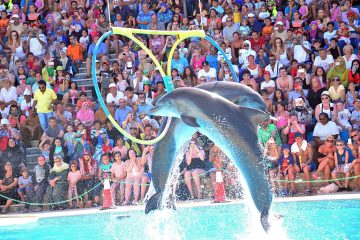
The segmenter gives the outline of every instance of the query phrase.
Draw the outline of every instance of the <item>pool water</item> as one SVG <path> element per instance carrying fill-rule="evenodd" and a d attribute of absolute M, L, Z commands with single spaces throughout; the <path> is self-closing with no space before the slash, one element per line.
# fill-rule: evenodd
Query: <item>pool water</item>
<path fill-rule="evenodd" d="M 261 227 L 257 224 L 259 220 L 249 219 L 248 211 L 243 204 L 220 205 L 213 204 L 205 207 L 190 207 L 180 208 L 176 211 L 159 211 L 146 215 L 141 211 L 137 211 L 117 213 L 109 213 L 103 212 L 96 214 L 51 218 L 41 218 L 35 223 L 14 226 L 0 227 L 0 239 L 4 240 L 27 239 L 54 239 L 58 240 L 79 239 L 124 239 L 128 240 L 153 239 L 190 239 L 202 240 L 215 239 L 261 239 L 265 236 L 257 237 L 262 231 Z M 329 201 L 289 202 L 275 202 L 272 211 L 281 216 L 273 226 L 273 236 L 267 239 L 297 239 L 301 240 L 308 239 L 314 240 L 321 239 L 360 239 L 360 200 L 333 200 Z"/>

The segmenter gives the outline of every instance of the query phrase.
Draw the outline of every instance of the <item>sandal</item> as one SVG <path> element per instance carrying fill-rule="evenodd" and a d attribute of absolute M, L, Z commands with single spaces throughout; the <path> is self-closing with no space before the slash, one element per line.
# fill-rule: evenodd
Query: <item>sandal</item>
<path fill-rule="evenodd" d="M 316 172 L 314 172 L 313 171 L 312 176 L 315 180 L 321 180 L 321 179 Z"/>

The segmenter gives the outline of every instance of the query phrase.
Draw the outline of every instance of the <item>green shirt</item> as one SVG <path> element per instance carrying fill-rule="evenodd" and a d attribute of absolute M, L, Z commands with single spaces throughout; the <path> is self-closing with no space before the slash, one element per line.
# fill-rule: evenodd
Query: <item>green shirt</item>
<path fill-rule="evenodd" d="M 278 131 L 275 125 L 273 124 L 269 124 L 266 131 L 262 126 L 258 131 L 258 138 L 264 148 L 266 144 L 266 143 L 271 136 L 272 132 L 275 131 L 276 131 L 275 137 L 275 141 L 278 146 L 281 146 L 282 144 L 282 142 Z"/>

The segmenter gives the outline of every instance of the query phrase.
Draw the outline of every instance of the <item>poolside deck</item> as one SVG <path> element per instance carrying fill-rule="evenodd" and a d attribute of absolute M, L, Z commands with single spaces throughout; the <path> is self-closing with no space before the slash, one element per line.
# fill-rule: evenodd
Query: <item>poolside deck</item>
<path fill-rule="evenodd" d="M 34 222 L 41 218 L 48 218 L 81 215 L 97 214 L 101 212 L 112 213 L 127 213 L 135 211 L 144 211 L 144 205 L 139 205 L 135 206 L 123 206 L 103 211 L 99 211 L 100 207 L 96 208 L 73 209 L 69 209 L 60 211 L 49 211 L 24 213 L 16 212 L 10 213 L 6 215 L 0 215 L 0 226 L 9 226 L 13 225 L 26 224 Z M 320 195 L 310 196 L 292 197 L 276 198 L 273 202 L 284 202 L 307 201 L 336 200 L 360 200 L 360 192 L 344 193 L 336 193 L 329 195 Z M 211 201 L 196 200 L 192 201 L 181 201 L 176 203 L 177 208 L 199 207 L 221 205 L 227 205 L 240 204 L 244 202 L 244 200 L 234 200 L 224 203 L 212 203 Z"/>

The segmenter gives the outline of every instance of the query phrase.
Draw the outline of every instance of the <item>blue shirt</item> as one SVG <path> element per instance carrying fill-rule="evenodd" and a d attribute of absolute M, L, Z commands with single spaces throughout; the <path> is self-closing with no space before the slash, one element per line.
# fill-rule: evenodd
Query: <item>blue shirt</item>
<path fill-rule="evenodd" d="M 176 68 L 178 70 L 179 74 L 182 74 L 185 68 L 189 66 L 187 59 L 182 57 L 179 57 L 179 59 L 172 59 L 171 64 L 172 69 Z"/>
<path fill-rule="evenodd" d="M 139 104 L 138 107 L 138 114 L 142 112 L 146 114 L 147 115 L 151 115 L 150 112 L 150 110 L 154 107 L 148 104 L 143 105 Z"/>
<path fill-rule="evenodd" d="M 143 22 L 147 22 L 147 24 L 138 24 L 141 29 L 147 29 L 147 25 L 151 22 L 151 16 L 156 13 L 152 12 L 154 11 L 149 11 L 146 13 L 145 14 L 142 10 L 138 15 L 136 20 L 139 21 Z"/>
<path fill-rule="evenodd" d="M 115 119 L 118 123 L 120 126 L 124 120 L 125 121 L 126 118 L 128 113 L 131 112 L 133 112 L 133 109 L 131 107 L 127 106 L 124 108 L 118 108 L 115 113 Z"/>
<path fill-rule="evenodd" d="M 206 61 L 208 61 L 211 68 L 215 68 L 218 73 L 219 68 L 218 70 L 218 54 L 214 55 L 216 56 L 210 54 L 206 57 Z"/>
<path fill-rule="evenodd" d="M 293 17 L 294 12 L 297 11 L 297 7 L 295 5 L 292 9 L 291 16 L 291 20 L 294 20 Z M 290 13 L 290 8 L 291 7 L 287 6 L 284 11 L 285 16 L 286 15 Z"/>
<path fill-rule="evenodd" d="M 101 44 L 98 50 L 97 55 L 98 53 L 97 58 L 99 54 L 106 54 L 108 52 L 107 45 L 105 43 L 101 43 Z M 96 44 L 92 43 L 89 48 L 88 53 L 89 55 L 93 55 L 94 47 L 95 49 L 95 45 Z"/>

